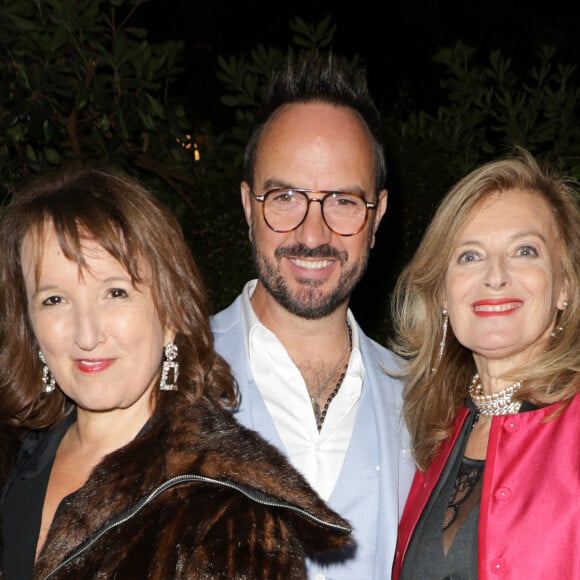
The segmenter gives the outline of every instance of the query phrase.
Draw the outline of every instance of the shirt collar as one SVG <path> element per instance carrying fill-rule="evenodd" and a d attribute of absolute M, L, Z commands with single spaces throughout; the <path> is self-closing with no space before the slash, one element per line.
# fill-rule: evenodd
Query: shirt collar
<path fill-rule="evenodd" d="M 257 279 L 252 279 L 245 284 L 241 294 L 242 312 L 242 321 L 244 332 L 244 346 L 247 357 L 250 359 L 252 350 L 250 347 L 250 339 L 259 328 L 260 336 L 265 336 L 269 333 L 273 334 L 270 330 L 263 325 L 256 314 L 251 303 L 251 298 L 255 290 L 257 283 Z M 349 308 L 347 311 L 347 320 L 352 330 L 352 352 L 360 353 L 360 339 L 358 331 L 358 326 L 352 312 Z"/>

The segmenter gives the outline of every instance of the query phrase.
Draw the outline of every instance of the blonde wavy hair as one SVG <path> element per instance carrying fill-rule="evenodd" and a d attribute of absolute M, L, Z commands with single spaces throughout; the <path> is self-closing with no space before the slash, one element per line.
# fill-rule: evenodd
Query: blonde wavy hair
<path fill-rule="evenodd" d="M 527 364 L 525 369 L 515 369 L 506 380 L 526 379 L 518 396 L 542 407 L 559 401 L 568 402 L 580 389 L 579 373 L 580 259 L 580 216 L 578 204 L 578 183 L 547 166 L 541 166 L 527 150 L 519 147 L 514 154 L 488 163 L 474 170 L 452 187 L 439 206 L 414 256 L 401 273 L 393 293 L 392 315 L 395 331 L 390 346 L 405 361 L 401 373 L 405 378 L 403 413 L 413 441 L 413 456 L 419 468 L 424 469 L 431 463 L 441 442 L 450 435 L 454 417 L 466 398 L 475 367 L 471 351 L 462 346 L 449 328 L 444 353 L 438 361 L 439 347 L 442 337 L 442 292 L 447 269 L 456 236 L 478 208 L 482 200 L 495 193 L 517 189 L 532 191 L 540 195 L 547 201 L 556 221 L 561 246 L 561 267 L 569 298 L 567 308 L 559 314 L 555 325 L 562 328 L 550 342 L 543 354 Z"/>

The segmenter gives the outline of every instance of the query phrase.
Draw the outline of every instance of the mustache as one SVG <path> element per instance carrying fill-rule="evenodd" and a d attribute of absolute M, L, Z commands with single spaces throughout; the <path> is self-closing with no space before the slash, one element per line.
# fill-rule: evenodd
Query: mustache
<path fill-rule="evenodd" d="M 293 244 L 295 245 L 279 247 L 276 249 L 274 254 L 276 258 L 288 257 L 309 258 L 319 258 L 317 259 L 333 258 L 338 260 L 342 263 L 347 262 L 348 255 L 346 251 L 341 252 L 328 244 L 324 244 L 315 248 L 310 248 L 302 244 Z"/>

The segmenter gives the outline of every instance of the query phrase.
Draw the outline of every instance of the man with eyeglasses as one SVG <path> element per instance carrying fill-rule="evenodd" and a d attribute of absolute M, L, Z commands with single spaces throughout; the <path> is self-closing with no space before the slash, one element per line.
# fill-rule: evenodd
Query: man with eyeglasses
<path fill-rule="evenodd" d="M 377 229 L 387 207 L 381 118 L 368 93 L 365 73 L 337 55 L 310 52 L 299 55 L 273 77 L 263 104 L 262 113 L 246 147 L 241 195 L 258 278 L 247 283 L 234 303 L 211 319 L 217 349 L 230 363 L 239 385 L 241 402 L 235 417 L 281 449 L 324 499 L 352 523 L 355 547 L 332 555 L 326 561 L 308 562 L 309 577 L 316 580 L 390 579 L 398 521 L 413 474 L 407 436 L 400 414 L 402 382 L 391 379 L 385 370 L 397 368 L 392 353 L 364 335 L 348 306 L 351 293 L 364 274 Z"/>

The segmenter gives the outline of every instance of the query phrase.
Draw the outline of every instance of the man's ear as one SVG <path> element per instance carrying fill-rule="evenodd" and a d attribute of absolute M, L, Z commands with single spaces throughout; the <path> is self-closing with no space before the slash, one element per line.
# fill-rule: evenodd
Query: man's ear
<path fill-rule="evenodd" d="M 251 235 L 252 227 L 251 229 L 252 217 L 251 188 L 248 182 L 242 180 L 240 188 L 241 198 L 245 216 L 249 229 L 248 236 L 251 241 Z"/>
<path fill-rule="evenodd" d="M 387 209 L 388 201 L 388 192 L 385 188 L 379 192 L 378 196 L 377 207 L 375 211 L 375 218 L 374 220 L 370 246 L 372 249 L 374 246 L 376 241 L 375 236 L 381 221 Z"/>

